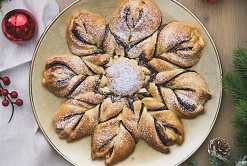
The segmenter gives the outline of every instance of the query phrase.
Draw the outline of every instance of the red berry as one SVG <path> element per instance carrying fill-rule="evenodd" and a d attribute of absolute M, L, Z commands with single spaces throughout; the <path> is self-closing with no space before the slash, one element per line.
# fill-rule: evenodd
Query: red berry
<path fill-rule="evenodd" d="M 5 108 L 6 107 L 9 105 L 9 101 L 6 99 L 5 98 L 2 102 L 2 104 Z"/>
<path fill-rule="evenodd" d="M 7 96 L 9 92 L 8 91 L 7 89 L 2 89 L 1 93 L 3 96 Z"/>
<path fill-rule="evenodd" d="M 23 104 L 23 100 L 21 99 L 17 99 L 15 103 L 17 106 L 22 106 Z"/>
<path fill-rule="evenodd" d="M 11 98 L 17 98 L 18 97 L 18 93 L 16 91 L 12 91 L 10 94 Z"/>
<path fill-rule="evenodd" d="M 9 85 L 10 84 L 10 80 L 8 76 L 7 78 L 6 76 L 2 78 L 2 82 L 6 85 Z"/>

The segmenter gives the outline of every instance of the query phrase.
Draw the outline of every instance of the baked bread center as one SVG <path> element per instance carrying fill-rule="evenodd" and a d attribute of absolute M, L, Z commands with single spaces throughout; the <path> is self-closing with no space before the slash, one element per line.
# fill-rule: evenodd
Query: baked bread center
<path fill-rule="evenodd" d="M 108 78 L 109 84 L 108 84 L 110 89 L 115 95 L 122 96 L 127 96 L 131 95 L 137 91 L 143 86 L 144 82 L 144 74 L 140 66 L 138 66 L 137 62 L 133 60 L 131 60 L 127 58 L 119 58 L 115 60 L 111 66 L 107 68 L 106 73 L 106 77 Z"/>

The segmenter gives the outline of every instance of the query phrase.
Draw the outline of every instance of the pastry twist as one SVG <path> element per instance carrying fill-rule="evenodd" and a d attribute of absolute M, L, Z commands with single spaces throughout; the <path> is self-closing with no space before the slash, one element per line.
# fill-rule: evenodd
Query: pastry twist
<path fill-rule="evenodd" d="M 107 81 L 106 77 L 102 75 L 104 73 L 104 69 L 100 66 L 97 66 L 91 63 L 83 61 L 77 56 L 67 55 L 69 56 L 61 56 L 52 58 L 48 60 L 43 71 L 43 82 L 42 80 L 43 85 L 55 95 L 59 97 L 66 97 L 80 100 L 89 103 L 97 104 L 103 101 L 107 93 L 110 93 L 108 88 L 105 88 Z M 100 75 L 92 75 L 94 74 L 102 74 Z"/>
<path fill-rule="evenodd" d="M 86 103 L 79 100 L 69 99 L 64 101 L 55 114 L 53 121 L 55 128 L 56 131 L 61 139 L 65 139 L 69 142 L 79 139 L 92 134 L 96 125 L 98 124 L 99 109 L 99 105 L 95 105 Z"/>
<path fill-rule="evenodd" d="M 102 52 L 101 47 L 103 42 L 106 29 L 106 24 L 104 18 L 99 15 L 86 11 L 81 11 L 79 15 L 71 20 L 67 29 L 67 34 L 66 32 L 67 38 L 68 46 L 71 52 L 76 55 L 82 56 L 95 54 L 100 53 Z"/>
<path fill-rule="evenodd" d="M 133 153 L 135 146 L 138 141 L 140 136 L 138 128 L 138 122 L 140 114 L 143 108 L 141 105 L 141 101 L 136 101 L 130 104 L 126 99 L 122 99 L 115 102 L 113 98 L 107 98 L 102 104 L 100 108 L 100 118 L 99 123 L 96 128 L 92 136 L 92 159 L 101 158 L 105 158 L 106 165 L 113 165 L 123 160 Z"/>
<path fill-rule="evenodd" d="M 154 82 L 149 85 L 148 90 L 151 95 L 158 101 L 164 103 L 168 109 L 173 111 L 179 116 L 183 118 L 193 118 L 197 116 L 203 112 L 204 108 L 203 106 L 205 102 L 209 100 L 211 97 L 205 81 L 203 77 L 194 71 L 179 69 L 175 69 L 177 70 L 165 71 L 161 72 L 156 75 Z"/>
<path fill-rule="evenodd" d="M 155 49 L 155 45 L 157 37 L 157 32 L 156 32 L 159 27 L 161 23 L 161 13 L 159 9 L 153 2 L 146 0 L 125 0 L 119 7 L 113 15 L 110 20 L 109 27 L 112 34 L 115 40 L 119 46 L 117 48 L 121 47 L 124 51 L 124 55 L 121 54 L 120 56 L 126 56 L 130 58 L 136 58 L 141 57 L 140 62 L 144 60 L 150 60 L 154 53 Z"/>
<path fill-rule="evenodd" d="M 201 52 L 204 47 L 205 47 L 205 43 L 200 32 L 193 26 L 187 23 L 181 22 L 172 22 L 164 27 L 160 32 L 158 37 L 157 44 L 157 49 L 156 56 L 161 59 L 163 59 L 173 64 L 175 64 L 182 67 L 190 67 L 196 64 L 199 60 L 201 56 Z"/>

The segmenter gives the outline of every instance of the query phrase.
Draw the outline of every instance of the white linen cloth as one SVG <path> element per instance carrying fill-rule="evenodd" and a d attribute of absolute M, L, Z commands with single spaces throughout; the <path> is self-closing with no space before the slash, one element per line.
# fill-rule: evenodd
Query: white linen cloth
<path fill-rule="evenodd" d="M 0 103 L 0 166 L 42 166 L 46 165 L 59 166 L 71 165 L 55 151 L 46 140 L 41 131 L 40 131 L 33 115 L 29 97 L 29 73 L 32 56 L 39 39 L 46 27 L 59 12 L 59 7 L 56 0 L 43 0 L 39 1 L 35 0 L 11 0 L 11 2 L 5 2 L 0 13 L 0 24 L 4 16 L 10 11 L 14 9 L 25 9 L 31 12 L 36 19 L 38 26 L 38 31 L 32 39 L 24 44 L 19 45 L 12 42 L 7 39 L 1 31 L 0 34 L 0 77 L 9 76 L 11 83 L 9 86 L 5 86 L 10 92 L 14 90 L 18 92 L 19 96 L 24 102 L 23 106 L 19 107 L 15 107 L 15 112 L 11 122 L 9 124 L 8 122 L 11 115 L 11 106 L 4 108 Z M 1 101 L 4 99 L 0 97 Z"/>

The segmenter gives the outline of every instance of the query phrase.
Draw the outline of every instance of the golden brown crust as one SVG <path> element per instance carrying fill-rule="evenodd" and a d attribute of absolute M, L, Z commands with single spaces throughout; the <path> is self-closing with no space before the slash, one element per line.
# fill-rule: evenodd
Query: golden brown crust
<path fill-rule="evenodd" d="M 105 158 L 107 159 L 105 161 L 107 165 L 113 165 L 117 163 L 118 163 L 126 158 L 131 154 L 134 152 L 135 146 L 135 141 L 131 135 L 122 124 L 120 124 L 118 136 L 116 139 L 112 152 L 109 158 Z"/>
<path fill-rule="evenodd" d="M 183 142 L 184 136 L 183 126 L 180 120 L 176 114 L 169 110 L 153 111 L 149 113 L 145 108 L 144 110 L 140 120 L 139 125 L 141 136 L 150 146 L 159 151 L 163 153 L 167 153 L 170 151 L 168 146 L 175 144 L 179 145 Z"/>
<path fill-rule="evenodd" d="M 66 97 L 71 96 L 69 97 L 79 98 L 77 93 L 83 93 L 84 97 L 82 98 L 87 98 L 85 92 L 92 92 L 96 87 L 97 81 L 104 77 L 100 77 L 99 75 L 89 76 L 95 74 L 100 74 L 104 73 L 104 69 L 100 66 L 97 66 L 91 63 L 86 61 L 82 61 L 79 57 L 71 55 L 64 56 L 59 56 L 52 58 L 48 60 L 44 68 L 43 73 L 43 77 L 42 84 L 55 95 L 59 97 Z M 95 93 L 95 98 L 101 98 L 101 102 L 104 98 L 104 96 Z M 101 88 L 106 85 L 106 80 L 103 86 L 101 82 Z M 93 93 L 91 93 L 89 97 L 93 97 Z"/>
<path fill-rule="evenodd" d="M 99 106 L 92 105 L 82 102 L 78 100 L 69 99 L 65 101 L 64 101 L 60 107 L 57 111 L 54 117 L 54 121 L 53 121 L 56 131 L 59 135 L 60 138 L 65 139 L 69 142 L 73 141 L 92 134 L 94 130 L 94 129 L 98 122 L 99 110 Z"/>
<path fill-rule="evenodd" d="M 154 82 L 156 84 L 161 85 L 167 82 L 176 76 L 184 72 L 186 70 L 182 69 L 177 69 L 173 70 L 160 72 L 156 75 Z"/>
<path fill-rule="evenodd" d="M 106 65 L 110 60 L 110 56 L 107 54 L 96 54 L 94 55 L 83 57 L 83 59 L 89 62 L 95 64 L 93 65 L 101 66 Z"/>
<path fill-rule="evenodd" d="M 142 115 L 139 122 L 139 126 L 138 127 L 141 134 L 142 139 L 144 139 L 150 146 L 159 151 L 163 153 L 167 153 L 170 152 L 169 147 L 163 144 L 159 137 L 155 128 L 154 121 L 153 117 L 149 114 L 146 108 L 144 108 Z"/>
<path fill-rule="evenodd" d="M 164 60 L 156 58 L 152 58 L 149 62 L 149 65 L 158 72 L 160 72 L 169 70 L 173 70 L 178 69 L 178 67 Z"/>
<path fill-rule="evenodd" d="M 157 30 L 160 25 L 161 21 L 161 13 L 159 9 L 153 2 L 146 0 L 125 0 L 116 11 L 113 15 L 110 21 L 109 26 L 111 31 L 116 38 L 117 38 L 126 45 L 133 44 L 151 35 Z"/>
<path fill-rule="evenodd" d="M 106 24 L 104 18 L 97 14 L 82 10 L 78 16 L 71 20 L 68 26 L 66 34 L 67 39 L 69 48 L 72 53 L 76 55 L 82 56 L 96 53 L 100 52 L 100 47 L 102 44 L 104 37 L 106 29 Z"/>
<path fill-rule="evenodd" d="M 75 56 L 59 56 L 61 57 L 56 57 L 52 58 L 46 62 L 43 72 L 43 77 L 42 84 L 55 95 L 59 97 L 63 97 L 67 96 L 74 87 L 74 86 L 88 75 L 91 74 L 91 73 L 83 62 L 79 57 Z"/>
<path fill-rule="evenodd" d="M 154 111 L 161 110 L 165 108 L 165 106 L 162 102 L 158 102 L 157 100 L 152 97 L 146 97 L 142 99 L 142 101 L 146 108 L 150 111 Z"/>
<path fill-rule="evenodd" d="M 133 153 L 136 144 L 140 137 L 140 134 L 138 128 L 138 120 L 143 108 L 140 100 L 136 101 L 131 104 L 131 108 L 127 105 L 127 101 L 123 99 L 112 103 L 111 98 L 107 98 L 102 104 L 100 108 L 100 119 L 99 124 L 96 128 L 93 135 L 92 140 L 92 158 L 94 159 L 101 158 L 105 158 L 106 165 L 112 165 L 117 163 L 123 160 Z M 114 109 L 115 110 L 110 112 L 108 111 Z M 111 113 L 111 115 L 108 114 Z"/>
<path fill-rule="evenodd" d="M 138 100 L 131 103 L 130 103 L 129 102 L 129 106 L 125 106 L 122 113 L 122 121 L 124 125 L 128 130 L 131 134 L 135 141 L 137 143 L 140 137 L 140 133 L 138 127 L 138 121 L 140 118 L 141 114 L 143 110 L 143 106 L 141 101 L 139 100 Z M 132 105 L 131 107 L 130 104 Z"/>
<path fill-rule="evenodd" d="M 116 116 L 122 111 L 125 104 L 126 104 L 126 100 L 124 99 L 119 100 L 115 102 L 113 102 L 111 97 L 109 97 L 103 101 L 100 108 L 100 114 L 101 112 L 99 119 L 100 122 L 104 122 Z"/>
<path fill-rule="evenodd" d="M 172 63 L 182 67 L 190 67 L 196 64 L 199 60 L 201 56 L 201 52 L 204 47 L 205 47 L 205 43 L 199 30 L 193 26 L 187 23 L 183 22 L 172 22 L 164 27 L 161 31 L 158 37 L 157 46 L 157 54 L 156 56 L 164 59 Z"/>
<path fill-rule="evenodd" d="M 107 165 L 113 165 L 123 160 L 128 157 L 131 153 L 133 153 L 135 146 L 135 142 L 133 138 L 123 125 L 119 120 L 120 119 L 116 118 L 100 124 L 96 127 L 92 139 L 92 157 L 93 159 L 100 158 L 106 158 L 105 162 L 106 162 Z"/>
<path fill-rule="evenodd" d="M 120 122 L 119 117 L 106 121 L 107 122 L 103 123 L 98 124 L 92 136 L 92 159 L 101 158 L 105 158 L 110 152 L 110 151 L 114 145 L 116 137 L 119 132 L 119 128 Z"/>
<path fill-rule="evenodd" d="M 211 96 L 208 89 L 206 85 L 206 83 L 203 77 L 195 72 L 191 71 L 186 71 L 188 72 L 180 73 L 180 74 L 165 82 L 165 87 L 167 88 L 162 87 L 160 88 L 163 99 L 168 109 L 173 111 L 179 116 L 183 118 L 193 118 L 197 116 L 203 112 L 204 108 L 203 106 L 206 101 L 210 99 Z"/>
<path fill-rule="evenodd" d="M 128 57 L 132 59 L 133 58 L 137 58 L 141 56 L 143 57 L 140 57 L 146 60 L 148 60 L 152 59 L 155 49 L 155 46 L 157 37 L 157 33 L 156 31 L 153 35 L 139 43 L 135 45 L 130 49 L 129 50 L 127 54 L 128 54 Z"/>
<path fill-rule="evenodd" d="M 160 138 L 162 134 L 164 139 L 165 138 L 166 139 L 162 142 L 167 144 L 165 145 L 171 145 L 175 143 L 179 145 L 182 144 L 184 137 L 183 125 L 182 124 L 180 120 L 176 114 L 169 110 L 164 110 L 162 111 L 158 111 L 152 112 L 150 113 L 155 120 L 157 133 L 158 132 L 160 132 Z"/>
<path fill-rule="evenodd" d="M 115 118 L 99 124 L 96 128 L 93 134 L 92 139 L 92 158 L 95 159 L 99 158 L 103 158 L 107 159 L 105 161 L 107 165 L 113 165 L 123 160 L 129 156 L 134 151 L 135 145 L 136 144 L 134 138 L 121 121 L 119 116 Z"/>

